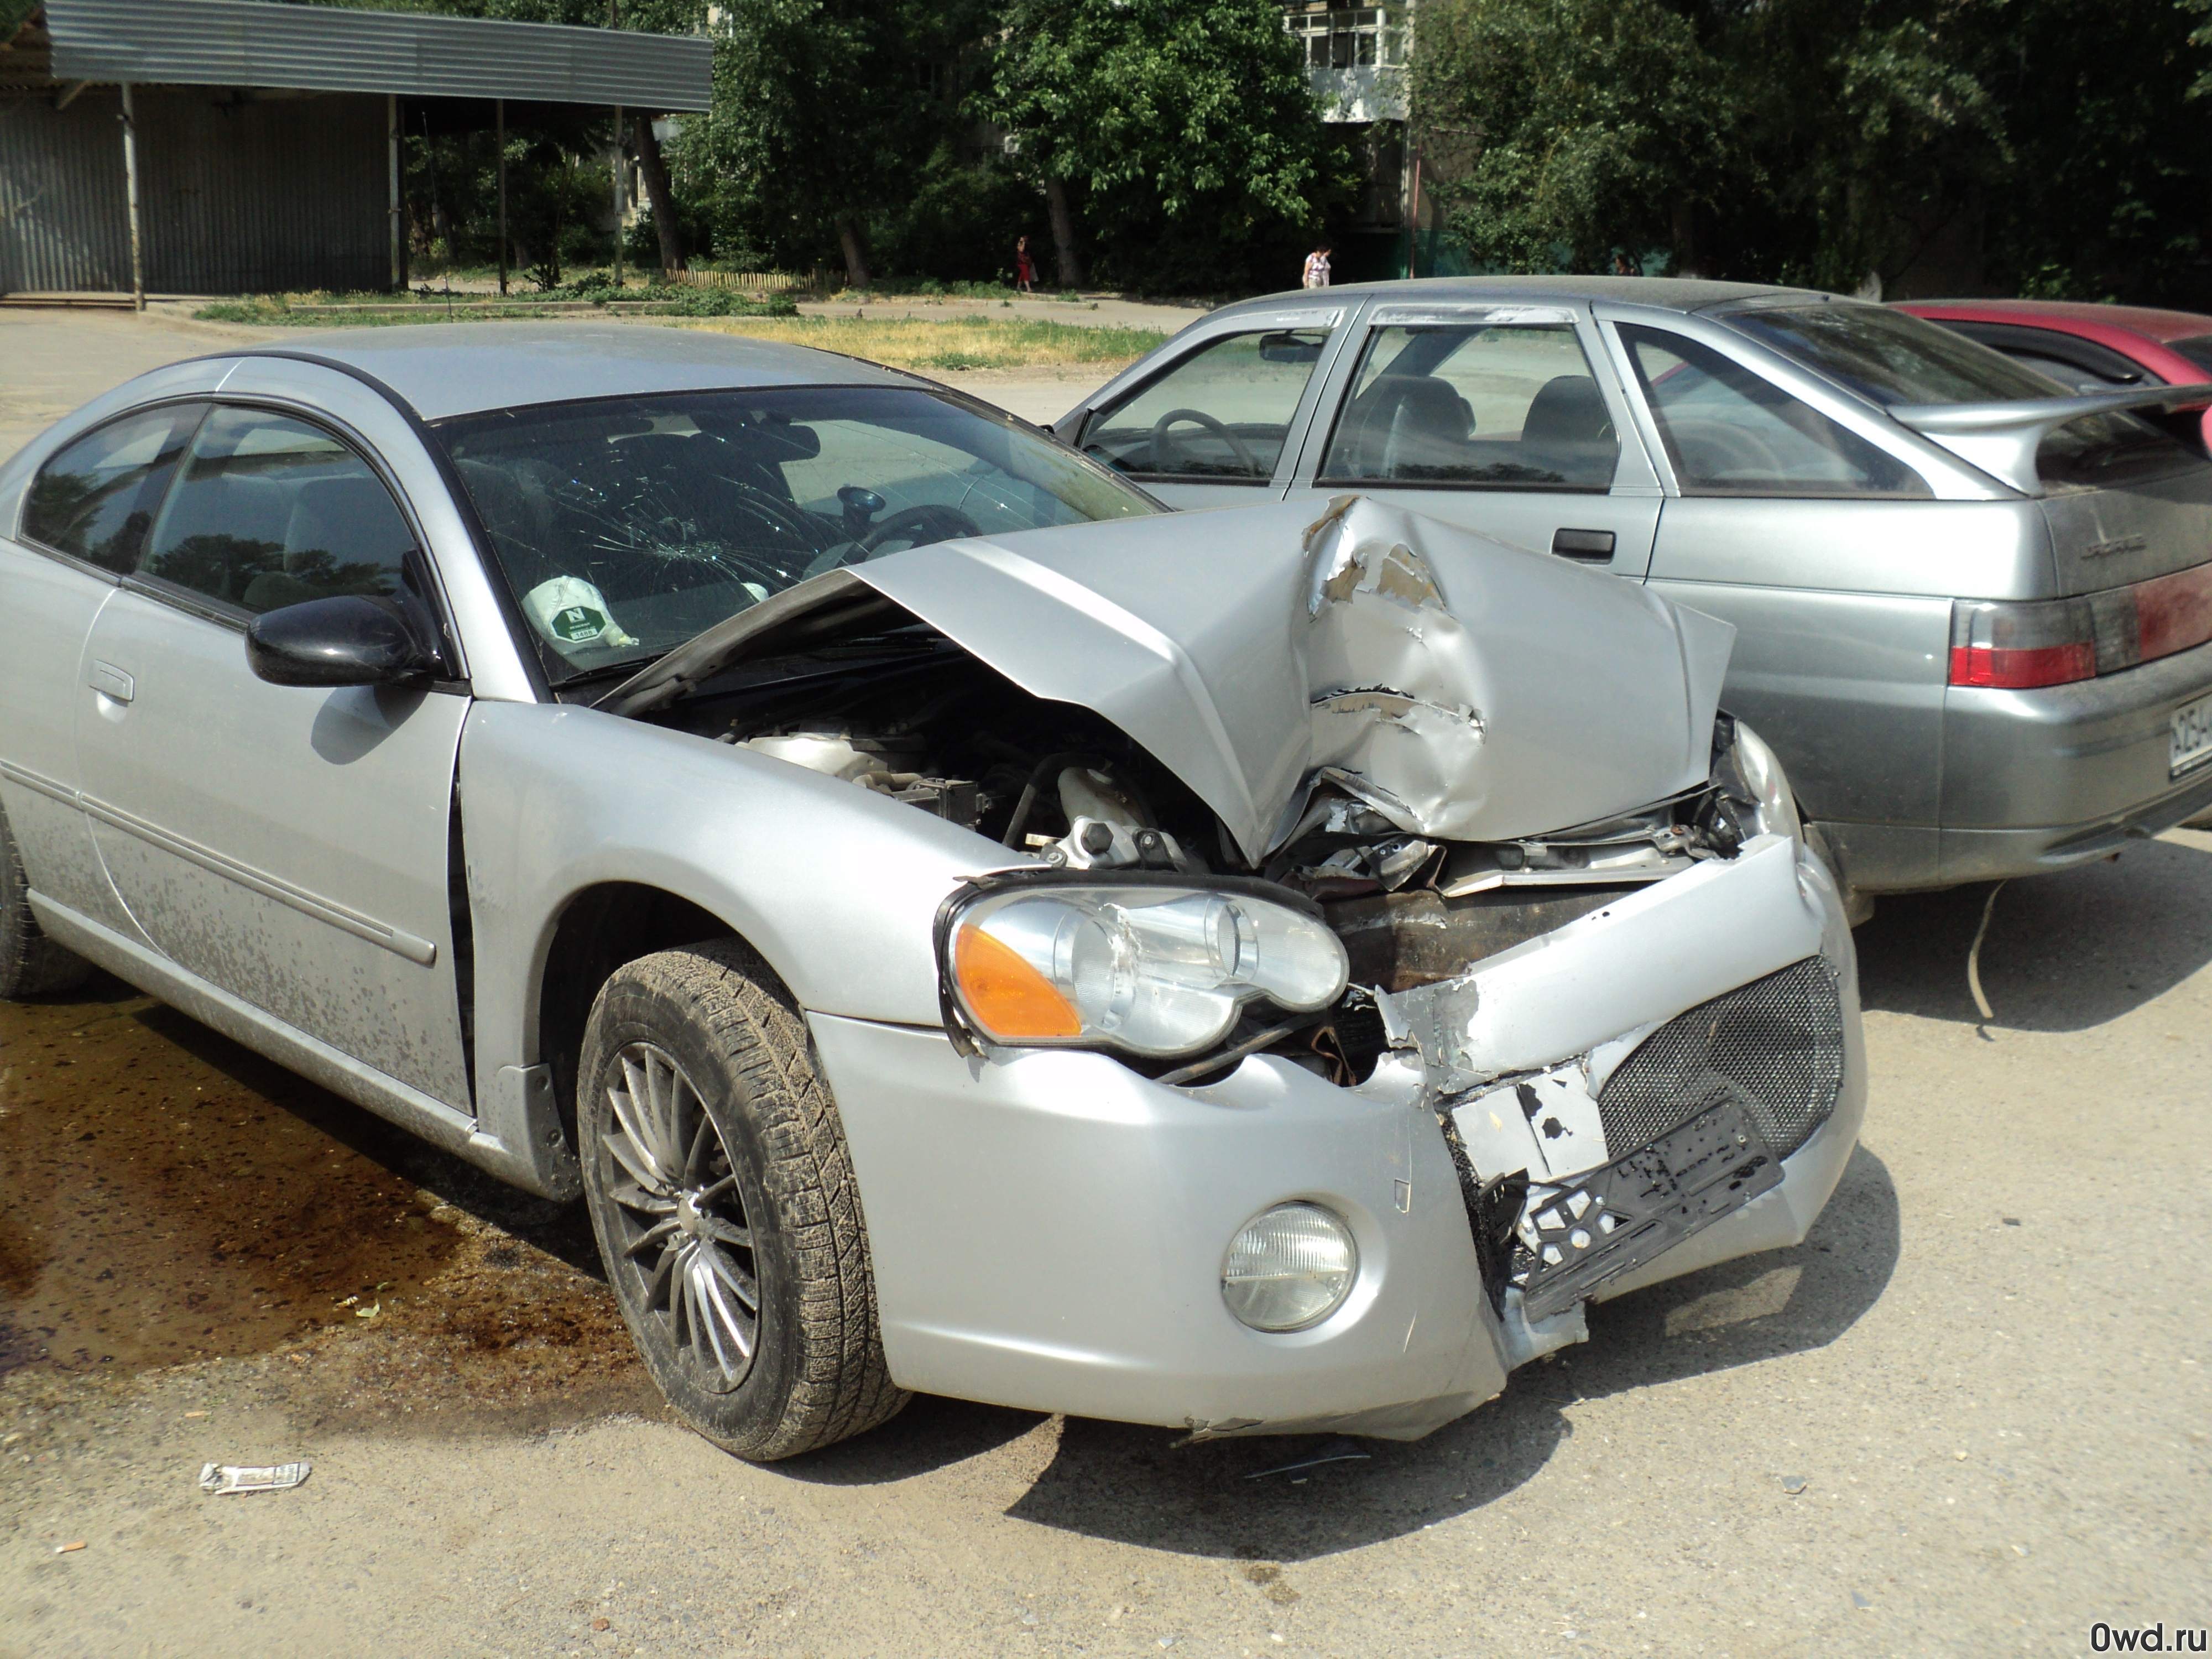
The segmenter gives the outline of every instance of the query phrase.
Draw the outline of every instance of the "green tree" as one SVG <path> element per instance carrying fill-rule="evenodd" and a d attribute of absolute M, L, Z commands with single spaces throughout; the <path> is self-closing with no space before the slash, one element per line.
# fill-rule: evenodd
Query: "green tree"
<path fill-rule="evenodd" d="M 1285 31 L 1278 0 L 1006 0 L 989 83 L 974 105 L 1008 136 L 1014 168 L 1046 192 L 1061 283 L 1082 281 L 1075 222 L 1079 209 L 1112 261 L 1130 273 L 1161 274 L 1163 227 L 1176 241 L 1201 243 L 1218 264 L 1255 242 L 1311 229 L 1340 181 L 1345 162 L 1319 117 L 1297 42 Z"/>
<path fill-rule="evenodd" d="M 1434 0 L 1419 10 L 1412 87 L 1421 143 L 1441 163 L 1434 192 L 1453 234 L 1477 260 L 1513 270 L 1607 270 L 1615 252 L 1673 244 L 1678 265 L 1694 269 L 1692 210 L 1713 205 L 1756 164 L 1742 148 L 1736 112 L 1726 94 L 1726 69 L 1702 46 L 1690 21 L 1657 0 Z"/>
<path fill-rule="evenodd" d="M 1668 251 L 1675 270 L 1889 294 L 1996 290 L 2172 300 L 2212 300 L 2205 254 L 2212 164 L 2186 100 L 2212 87 L 2206 0 L 1425 0 L 1415 57 L 1415 124 L 1452 232 L 1481 260 L 1516 268 L 1600 267 L 1607 240 Z"/>
<path fill-rule="evenodd" d="M 981 0 L 728 0 L 716 46 L 714 106 L 709 120 L 686 127 L 685 165 L 714 181 L 717 222 L 732 237 L 782 262 L 809 264 L 833 237 L 851 286 L 864 289 L 871 280 L 866 228 L 872 215 L 894 209 L 913 194 L 925 164 L 957 119 L 957 109 L 935 84 L 937 74 L 985 30 Z"/>

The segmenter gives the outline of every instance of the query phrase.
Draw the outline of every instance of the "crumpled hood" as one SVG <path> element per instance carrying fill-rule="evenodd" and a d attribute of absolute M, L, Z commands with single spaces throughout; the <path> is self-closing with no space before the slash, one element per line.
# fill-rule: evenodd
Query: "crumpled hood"
<path fill-rule="evenodd" d="M 1477 842 L 1538 834 L 1607 817 L 1702 784 L 1710 772 L 1712 726 L 1734 629 L 1626 582 L 1360 497 L 1343 496 L 1317 514 L 1311 501 L 1185 513 L 935 544 L 813 579 L 703 635 L 603 700 L 620 713 L 649 706 L 658 690 L 700 679 L 832 612 L 866 611 L 864 583 L 1035 696 L 1087 707 L 1110 720 L 1191 787 L 1255 862 L 1291 831 L 1316 781 L 1334 781 L 1412 834 Z"/>

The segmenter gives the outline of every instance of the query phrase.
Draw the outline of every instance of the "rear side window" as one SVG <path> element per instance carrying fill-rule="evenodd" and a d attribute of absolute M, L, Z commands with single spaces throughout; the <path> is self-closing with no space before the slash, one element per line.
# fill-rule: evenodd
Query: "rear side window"
<path fill-rule="evenodd" d="M 1242 332 L 1214 340 L 1179 362 L 1124 402 L 1092 417 L 1084 437 L 1084 453 L 1125 473 L 1144 477 L 1200 482 L 1260 483 L 1272 478 L 1304 389 L 1323 351 L 1328 329 Z"/>
<path fill-rule="evenodd" d="M 1322 480 L 1488 488 L 1606 489 L 1612 483 L 1620 449 L 1612 420 L 1572 325 L 1382 326 L 1371 331 L 1352 394 L 1343 406 L 1322 470 Z"/>
<path fill-rule="evenodd" d="M 21 524 L 24 537 L 119 575 L 137 568 L 151 522 L 204 405 L 186 404 L 141 411 L 101 427 L 61 449 L 39 472 L 27 492 Z"/>
<path fill-rule="evenodd" d="M 1912 469 L 1757 374 L 1698 342 L 1659 330 L 1623 325 L 1620 329 L 1684 494 L 1698 495 L 1929 497 L 1933 492 Z"/>
<path fill-rule="evenodd" d="M 180 478 L 156 523 L 139 574 L 233 609 L 258 613 L 306 600 L 341 594 L 395 595 L 404 589 L 404 565 L 416 541 L 389 491 L 363 459 L 330 432 L 296 419 L 267 410 L 219 407 L 200 425 Z"/>

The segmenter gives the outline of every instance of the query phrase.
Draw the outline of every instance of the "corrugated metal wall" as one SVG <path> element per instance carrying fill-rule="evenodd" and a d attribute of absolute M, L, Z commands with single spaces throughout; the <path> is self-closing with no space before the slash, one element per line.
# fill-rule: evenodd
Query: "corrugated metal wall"
<path fill-rule="evenodd" d="M 113 88 L 92 88 L 58 112 L 48 96 L 0 100 L 0 290 L 129 289 L 131 283 L 125 185 L 121 149 L 119 93 Z"/>
<path fill-rule="evenodd" d="M 233 0 L 46 0 L 46 15 L 53 41 L 52 71 L 57 79 L 318 88 L 423 96 L 462 96 L 623 105 L 658 112 L 708 109 L 712 98 L 712 44 L 705 39 L 629 31 Z"/>
<path fill-rule="evenodd" d="M 149 290 L 200 294 L 381 288 L 389 276 L 385 100 L 369 95 L 251 96 L 196 88 L 136 88 L 147 285 Z M 11 289 L 128 289 L 131 272 L 117 89 L 94 87 L 58 112 L 44 99 L 15 100 L 0 111 L 0 285 Z"/>

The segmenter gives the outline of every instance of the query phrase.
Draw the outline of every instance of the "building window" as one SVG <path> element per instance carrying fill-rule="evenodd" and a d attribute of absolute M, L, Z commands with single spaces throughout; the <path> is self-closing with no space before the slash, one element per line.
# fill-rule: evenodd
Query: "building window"
<path fill-rule="evenodd" d="M 1406 7 L 1382 6 L 1354 9 L 1301 7 L 1285 9 L 1285 27 L 1304 43 L 1307 67 L 1317 70 L 1344 70 L 1374 67 L 1402 68 L 1407 61 Z"/>

